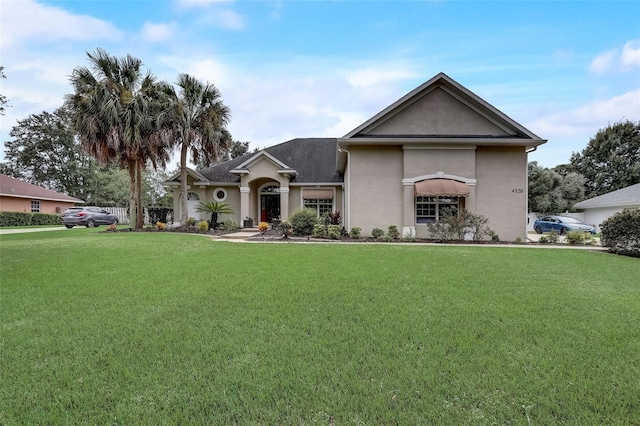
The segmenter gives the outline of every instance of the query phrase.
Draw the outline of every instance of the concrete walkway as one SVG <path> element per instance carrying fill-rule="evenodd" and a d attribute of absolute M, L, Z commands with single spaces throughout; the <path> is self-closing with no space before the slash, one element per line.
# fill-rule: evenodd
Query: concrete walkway
<path fill-rule="evenodd" d="M 40 232 L 51 231 L 71 231 L 66 228 L 62 225 L 54 227 L 30 228 L 0 228 L 0 235 L 12 234 L 23 233 Z"/>

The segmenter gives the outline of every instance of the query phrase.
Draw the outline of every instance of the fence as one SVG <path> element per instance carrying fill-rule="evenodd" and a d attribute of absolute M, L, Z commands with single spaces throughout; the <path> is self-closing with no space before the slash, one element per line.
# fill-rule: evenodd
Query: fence
<path fill-rule="evenodd" d="M 159 221 L 165 223 L 172 223 L 173 209 L 169 208 L 156 207 L 144 208 L 144 225 L 153 225 Z M 128 212 L 128 208 L 122 207 L 101 207 L 105 210 L 117 216 L 120 224 L 130 224 Z"/>

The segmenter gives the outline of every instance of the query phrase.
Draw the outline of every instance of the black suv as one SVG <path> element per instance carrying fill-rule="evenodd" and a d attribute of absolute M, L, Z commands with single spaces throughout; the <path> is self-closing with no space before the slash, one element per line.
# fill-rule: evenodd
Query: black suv
<path fill-rule="evenodd" d="M 73 207 L 68 209 L 62 214 L 61 219 L 64 226 L 68 228 L 72 228 L 76 225 L 82 225 L 91 228 L 95 227 L 101 224 L 105 225 L 118 224 L 118 217 L 99 207 L 86 206 L 84 207 Z"/>

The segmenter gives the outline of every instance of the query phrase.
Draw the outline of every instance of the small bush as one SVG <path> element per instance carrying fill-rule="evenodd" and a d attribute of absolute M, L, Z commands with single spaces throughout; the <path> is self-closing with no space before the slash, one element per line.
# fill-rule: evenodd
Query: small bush
<path fill-rule="evenodd" d="M 384 235 L 384 231 L 382 229 L 378 228 L 374 228 L 371 232 L 371 236 L 376 239 L 378 239 Z"/>
<path fill-rule="evenodd" d="M 190 217 L 185 221 L 185 225 L 190 226 L 194 226 L 198 223 L 195 218 L 191 217 Z"/>
<path fill-rule="evenodd" d="M 586 232 L 580 231 L 570 231 L 566 233 L 566 239 L 570 245 L 594 245 L 595 241 L 591 234 Z"/>
<path fill-rule="evenodd" d="M 549 244 L 549 239 L 546 235 L 542 235 L 541 237 L 540 235 L 539 242 L 542 244 Z"/>
<path fill-rule="evenodd" d="M 197 223 L 197 228 L 199 232 L 206 232 L 209 228 L 209 222 L 205 220 L 203 220 Z"/>
<path fill-rule="evenodd" d="M 498 234 L 494 231 L 489 229 L 488 231 L 488 235 L 490 236 L 492 242 L 496 243 L 500 242 L 500 239 Z"/>
<path fill-rule="evenodd" d="M 220 224 L 220 229 L 227 232 L 236 232 L 240 229 L 239 227 L 239 223 L 232 219 L 226 219 L 225 221 Z"/>
<path fill-rule="evenodd" d="M 159 221 L 157 222 L 156 223 L 156 227 L 158 230 L 162 230 L 166 229 L 167 224 Z"/>
<path fill-rule="evenodd" d="M 388 231 L 387 234 L 389 238 L 393 240 L 398 238 L 400 234 L 396 225 L 391 225 L 388 227 Z"/>
<path fill-rule="evenodd" d="M 282 221 L 280 225 L 281 230 L 283 234 L 283 237 L 286 238 L 292 233 L 292 225 L 287 221 Z"/>
<path fill-rule="evenodd" d="M 602 238 L 601 241 L 603 246 L 608 248 L 610 252 L 622 255 L 634 257 L 640 257 L 640 209 L 634 210 L 625 210 L 616 214 L 604 221 L 601 225 Z"/>
<path fill-rule="evenodd" d="M 351 238 L 357 239 L 361 238 L 361 228 L 356 226 L 352 227 L 350 233 L 348 234 L 352 237 Z"/>
<path fill-rule="evenodd" d="M 548 242 L 552 244 L 554 244 L 558 243 L 559 239 L 559 235 L 557 232 L 553 231 L 552 231 L 548 234 Z"/>
<path fill-rule="evenodd" d="M 341 227 L 338 225 L 329 225 L 327 234 L 329 238 L 336 240 L 340 239 L 341 235 Z"/>
<path fill-rule="evenodd" d="M 427 229 L 431 237 L 435 240 L 440 241 L 444 241 L 452 239 L 452 235 L 449 224 L 442 220 L 438 221 L 427 224 Z"/>
<path fill-rule="evenodd" d="M 325 225 L 321 224 L 315 224 L 313 228 L 312 236 L 315 238 L 327 238 L 328 236 L 327 228 Z"/>
<path fill-rule="evenodd" d="M 269 223 L 262 221 L 258 224 L 258 229 L 261 233 L 265 233 L 269 228 Z"/>
<path fill-rule="evenodd" d="M 314 227 L 318 222 L 315 210 L 307 208 L 299 208 L 294 210 L 289 217 L 289 221 L 292 227 L 292 230 L 295 235 L 301 236 L 312 235 Z"/>
<path fill-rule="evenodd" d="M 341 215 L 340 211 L 336 211 L 334 212 L 329 212 L 327 216 L 329 220 L 329 225 L 340 225 L 341 223 Z"/>

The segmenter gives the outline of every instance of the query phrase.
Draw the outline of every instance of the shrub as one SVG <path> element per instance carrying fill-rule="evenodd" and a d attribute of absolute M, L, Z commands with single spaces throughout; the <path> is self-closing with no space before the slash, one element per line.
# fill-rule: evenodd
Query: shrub
<path fill-rule="evenodd" d="M 264 234 L 268 229 L 269 228 L 269 224 L 267 222 L 261 221 L 258 225 L 258 229 L 260 232 Z"/>
<path fill-rule="evenodd" d="M 340 211 L 336 211 L 334 212 L 329 212 L 327 216 L 329 220 L 329 225 L 340 225 L 341 223 L 341 215 Z"/>
<path fill-rule="evenodd" d="M 432 239 L 439 241 L 445 241 L 451 239 L 451 232 L 449 224 L 442 220 L 427 224 L 427 229 L 429 232 Z"/>
<path fill-rule="evenodd" d="M 321 224 L 317 224 L 313 226 L 312 236 L 315 238 L 327 238 L 328 236 L 327 228 L 325 225 Z"/>
<path fill-rule="evenodd" d="M 548 242 L 552 244 L 558 243 L 559 239 L 559 235 L 557 232 L 553 231 L 551 231 L 548 235 Z"/>
<path fill-rule="evenodd" d="M 226 219 L 225 221 L 220 224 L 220 228 L 224 231 L 231 232 L 237 232 L 239 229 L 239 223 L 232 219 Z"/>
<path fill-rule="evenodd" d="M 388 231 L 387 234 L 389 238 L 393 240 L 398 238 L 400 234 L 396 225 L 391 225 L 388 227 Z"/>
<path fill-rule="evenodd" d="M 329 238 L 336 240 L 340 238 L 341 236 L 341 227 L 338 225 L 329 225 L 327 234 Z"/>
<path fill-rule="evenodd" d="M 191 217 L 190 217 L 185 221 L 185 225 L 190 226 L 195 226 L 197 222 L 195 218 Z"/>
<path fill-rule="evenodd" d="M 158 230 L 162 230 L 166 229 L 167 224 L 159 221 L 157 222 L 156 223 L 156 227 Z"/>
<path fill-rule="evenodd" d="M 52 214 L 24 212 L 0 212 L 0 227 L 5 226 L 20 226 L 43 225 L 61 225 L 60 216 L 56 214 Z"/>
<path fill-rule="evenodd" d="M 382 229 L 378 228 L 374 228 L 371 232 L 371 236 L 376 239 L 377 239 L 383 236 L 384 235 L 384 231 Z"/>
<path fill-rule="evenodd" d="M 292 225 L 287 221 L 282 221 L 280 225 L 283 235 L 284 238 L 287 238 L 292 232 Z"/>
<path fill-rule="evenodd" d="M 301 236 L 312 235 L 314 227 L 318 222 L 315 210 L 307 208 L 298 208 L 292 212 L 289 218 L 289 221 L 292 227 L 292 230 L 295 235 Z"/>
<path fill-rule="evenodd" d="M 548 237 L 546 235 L 542 235 L 541 237 L 540 235 L 539 242 L 542 244 L 548 244 L 550 242 Z"/>
<path fill-rule="evenodd" d="M 349 234 L 351 237 L 352 238 L 356 239 L 361 238 L 361 228 L 356 226 L 352 227 L 350 232 Z"/>
<path fill-rule="evenodd" d="M 491 238 L 491 241 L 495 243 L 498 243 L 500 240 L 499 235 L 494 231 L 490 229 L 488 229 L 488 234 Z"/>
<path fill-rule="evenodd" d="M 197 227 L 198 231 L 202 232 L 206 232 L 209 228 L 209 222 L 205 220 L 203 220 L 197 223 Z"/>
<path fill-rule="evenodd" d="M 608 248 L 610 252 L 622 255 L 634 257 L 640 257 L 640 209 L 635 210 L 625 210 L 616 214 L 604 221 L 601 225 L 602 238 L 601 241 L 603 246 Z"/>
<path fill-rule="evenodd" d="M 566 239 L 570 245 L 594 245 L 595 241 L 591 234 L 586 232 L 580 231 L 570 231 L 566 233 Z"/>

